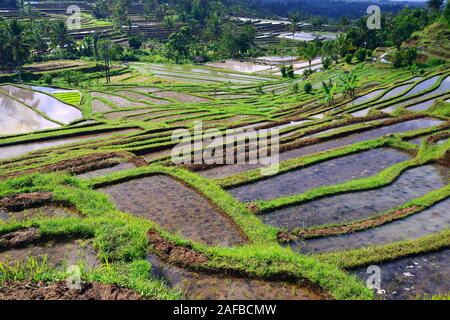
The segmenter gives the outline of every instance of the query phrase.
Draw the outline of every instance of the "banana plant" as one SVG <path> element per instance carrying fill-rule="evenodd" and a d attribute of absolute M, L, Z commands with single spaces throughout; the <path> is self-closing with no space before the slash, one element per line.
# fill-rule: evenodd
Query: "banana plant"
<path fill-rule="evenodd" d="M 330 104 L 334 101 L 334 97 L 337 91 L 337 85 L 336 83 L 332 84 L 333 83 L 327 84 L 324 82 L 322 82 L 322 87 L 324 94 L 324 96 L 323 101 L 325 105 L 332 105 Z"/>
<path fill-rule="evenodd" d="M 363 65 L 359 65 L 358 67 L 354 69 L 348 74 L 339 77 L 341 82 L 343 86 L 343 91 L 344 97 L 354 97 L 358 86 L 358 79 L 357 72 L 363 68 Z"/>

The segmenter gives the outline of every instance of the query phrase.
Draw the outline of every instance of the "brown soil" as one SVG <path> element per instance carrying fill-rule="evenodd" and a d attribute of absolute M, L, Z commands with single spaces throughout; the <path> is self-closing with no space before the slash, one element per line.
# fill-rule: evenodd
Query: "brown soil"
<path fill-rule="evenodd" d="M 443 157 L 438 160 L 437 163 L 447 167 L 450 167 L 450 150 L 447 150 Z"/>
<path fill-rule="evenodd" d="M 132 290 L 120 287 L 116 285 L 103 284 L 95 282 L 82 284 L 82 288 L 80 290 L 68 288 L 66 282 L 61 281 L 47 285 L 43 282 L 35 283 L 28 281 L 26 282 L 19 282 L 7 284 L 0 289 L 0 300 L 141 300 L 142 296 Z"/>
<path fill-rule="evenodd" d="M 291 240 L 290 236 L 295 236 L 301 238 L 313 238 L 331 236 L 350 233 L 356 231 L 363 230 L 379 226 L 392 221 L 399 219 L 404 218 L 416 212 L 422 208 L 419 206 L 414 205 L 409 207 L 405 208 L 377 217 L 359 222 L 343 225 L 332 227 L 328 227 L 316 229 L 303 229 L 293 232 L 289 237 L 289 240 Z M 282 234 L 278 236 L 280 240 L 284 240 L 288 238 L 288 236 Z"/>
<path fill-rule="evenodd" d="M 286 244 L 294 242 L 299 238 L 297 236 L 291 233 L 283 231 L 279 231 L 277 235 L 277 239 L 280 244 Z"/>
<path fill-rule="evenodd" d="M 434 144 L 443 139 L 450 137 L 450 131 L 444 131 L 446 132 L 441 132 L 437 134 L 431 136 L 427 138 L 427 142 L 431 144 Z"/>
<path fill-rule="evenodd" d="M 169 262 L 177 264 L 192 266 L 201 265 L 207 262 L 208 258 L 204 255 L 195 251 L 191 248 L 177 245 L 174 243 L 165 239 L 161 236 L 154 230 L 149 230 L 148 235 L 150 245 L 151 245 L 156 253 L 163 259 Z"/>
<path fill-rule="evenodd" d="M 251 203 L 247 205 L 247 209 L 254 214 L 260 213 L 259 212 L 260 209 L 257 204 Z"/>
<path fill-rule="evenodd" d="M 26 209 L 26 208 L 44 206 L 42 205 L 48 204 L 52 201 L 53 195 L 51 192 L 35 192 L 31 193 L 27 193 L 8 196 L 0 199 L 0 208 L 4 208 L 10 211 L 20 211 Z"/>
<path fill-rule="evenodd" d="M 40 233 L 37 228 L 31 227 L 33 228 L 29 228 L 20 230 L 2 235 L 0 235 L 0 250 L 3 248 L 15 248 L 20 247 L 36 242 L 40 237 Z"/>
<path fill-rule="evenodd" d="M 48 173 L 61 171 L 65 171 L 74 174 L 80 174 L 101 169 L 112 167 L 120 163 L 120 158 L 125 159 L 132 163 L 137 167 L 145 166 L 148 163 L 142 158 L 126 152 L 114 152 L 112 153 L 102 153 L 89 155 L 62 161 L 52 164 L 45 165 L 37 168 L 34 168 L 23 171 L 7 174 L 2 176 L 1 179 L 5 179 L 15 177 L 21 175 L 39 172 L 40 173 Z"/>

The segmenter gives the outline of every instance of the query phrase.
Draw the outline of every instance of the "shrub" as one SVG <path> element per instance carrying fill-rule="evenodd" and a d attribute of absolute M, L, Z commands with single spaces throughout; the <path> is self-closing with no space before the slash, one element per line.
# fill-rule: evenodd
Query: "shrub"
<path fill-rule="evenodd" d="M 353 59 L 353 55 L 352 54 L 348 54 L 344 57 L 344 61 L 348 64 L 351 64 Z"/>
<path fill-rule="evenodd" d="M 365 48 L 361 48 L 357 50 L 355 54 L 356 58 L 358 61 L 359 62 L 364 62 L 367 56 L 367 50 Z"/>
<path fill-rule="evenodd" d="M 313 70 L 308 68 L 304 70 L 303 75 L 305 77 L 306 77 L 310 76 L 313 72 Z"/>
<path fill-rule="evenodd" d="M 53 80 L 52 76 L 49 74 L 45 74 L 40 78 L 41 82 L 47 85 L 51 85 Z"/>
<path fill-rule="evenodd" d="M 142 45 L 143 41 L 142 42 L 142 37 L 140 36 L 135 35 L 131 35 L 129 38 L 128 43 L 129 41 L 129 46 L 134 49 L 140 49 Z"/>
<path fill-rule="evenodd" d="M 295 93 L 298 93 L 299 91 L 299 87 L 298 83 L 294 83 L 292 87 L 292 91 Z"/>
<path fill-rule="evenodd" d="M 324 57 L 322 61 L 323 67 L 326 71 L 327 70 L 331 67 L 333 60 L 329 57 L 325 57 L 325 59 Z"/>
<path fill-rule="evenodd" d="M 310 82 L 305 82 L 304 85 L 304 91 L 306 94 L 310 94 L 312 90 L 312 86 Z"/>
<path fill-rule="evenodd" d="M 416 61 L 417 57 L 417 50 L 412 48 L 411 49 L 403 50 L 396 50 L 394 53 L 394 58 L 393 65 L 396 69 L 397 68 L 408 66 L 412 66 Z"/>
<path fill-rule="evenodd" d="M 295 76 L 294 69 L 293 65 L 289 65 L 291 66 L 288 66 L 286 71 L 287 77 L 292 78 L 292 80 Z"/>

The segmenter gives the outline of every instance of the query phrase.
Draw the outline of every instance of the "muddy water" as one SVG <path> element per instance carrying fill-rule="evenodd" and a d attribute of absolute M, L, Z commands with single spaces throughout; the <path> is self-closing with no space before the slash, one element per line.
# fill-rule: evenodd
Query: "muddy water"
<path fill-rule="evenodd" d="M 0 147 L 0 159 L 4 159 L 16 157 L 30 152 L 47 148 L 59 146 L 72 143 L 91 140 L 97 138 L 98 140 L 118 134 L 124 134 L 134 132 L 138 129 L 126 129 L 124 130 L 119 130 L 111 132 L 92 134 L 83 135 L 52 140 L 35 142 L 29 143 L 24 143 L 10 146 Z"/>
<path fill-rule="evenodd" d="M 450 290 L 450 250 L 448 249 L 443 251 L 432 253 L 401 259 L 391 262 L 379 264 L 381 271 L 381 289 L 386 292 L 378 295 L 381 299 L 396 300 L 416 299 L 425 296 L 440 295 L 446 295 Z M 359 268 L 353 272 L 364 281 L 366 282 L 370 275 L 367 272 L 367 268 Z"/>
<path fill-rule="evenodd" d="M 424 111 L 431 107 L 436 100 L 437 99 L 432 99 L 415 105 L 411 107 L 407 108 L 407 110 L 414 111 Z"/>
<path fill-rule="evenodd" d="M 424 128 L 440 124 L 441 121 L 434 119 L 420 119 L 416 120 L 413 120 L 360 133 L 347 136 L 347 137 L 340 138 L 309 146 L 284 152 L 280 154 L 280 161 L 283 161 L 315 153 L 349 145 L 354 143 L 374 139 L 382 136 L 386 134 L 402 132 Z M 202 176 L 218 179 L 226 177 L 260 167 L 260 165 L 241 164 L 243 165 L 229 165 L 217 167 L 199 172 Z M 316 135 L 322 135 L 325 132 L 321 132 Z"/>
<path fill-rule="evenodd" d="M 431 87 L 437 82 L 440 77 L 441 76 L 435 76 L 431 78 L 421 82 L 418 84 L 411 90 L 407 93 L 406 92 L 405 96 L 410 96 L 418 93 L 427 89 Z"/>
<path fill-rule="evenodd" d="M 170 232 L 178 233 L 187 238 L 210 245 L 230 246 L 245 243 L 243 238 L 235 225 L 210 204 L 204 197 L 177 181 L 169 177 L 157 175 L 106 187 L 99 190 L 108 194 L 119 210 L 154 221 Z"/>
<path fill-rule="evenodd" d="M 60 125 L 44 118 L 34 111 L 5 95 L 0 93 L 0 135 L 7 135 L 31 132 L 41 130 L 60 127 Z"/>
<path fill-rule="evenodd" d="M 125 96 L 133 98 L 133 99 L 142 100 L 149 103 L 160 105 L 162 105 L 170 103 L 169 101 L 160 99 L 153 98 L 137 92 L 122 90 L 124 91 L 118 91 L 115 93 Z"/>
<path fill-rule="evenodd" d="M 414 102 L 426 99 L 428 97 L 429 97 L 443 93 L 447 91 L 450 91 L 450 76 L 449 76 L 442 81 L 438 88 L 421 96 L 393 105 L 381 110 L 381 111 L 386 112 L 392 112 L 396 110 L 398 108 L 404 105 L 408 104 L 408 105 Z M 420 111 L 421 109 L 426 108 L 426 103 L 423 107 L 421 102 L 419 104 L 410 108 L 407 109 L 411 110 L 415 110 L 411 108 L 416 108 L 419 109 L 415 111 Z M 408 92 L 407 96 L 411 95 Z M 432 99 L 428 101 L 426 102 L 428 102 L 432 100 Z"/>
<path fill-rule="evenodd" d="M 51 118 L 66 124 L 82 118 L 82 112 L 76 108 L 66 104 L 46 94 L 30 90 L 9 85 L 5 86 L 1 86 L 0 89 L 3 90 L 12 96 L 30 106 L 37 109 L 42 112 L 46 114 Z"/>
<path fill-rule="evenodd" d="M 357 105 L 368 101 L 373 99 L 378 96 L 383 92 L 384 92 L 384 89 L 380 89 L 371 92 L 358 98 L 351 102 L 350 103 L 349 105 Z"/>
<path fill-rule="evenodd" d="M 199 273 L 183 269 L 178 267 L 163 263 L 159 259 L 153 255 L 149 255 L 147 259 L 152 265 L 152 272 L 154 276 L 160 278 L 173 288 L 177 289 L 183 292 L 185 298 L 189 300 L 313 300 L 322 299 L 319 295 L 310 289 L 292 283 L 268 281 L 252 279 L 229 277 Z"/>
<path fill-rule="evenodd" d="M 45 218 L 67 218 L 79 216 L 74 210 L 59 206 L 55 205 L 49 205 L 44 207 L 34 208 L 30 208 L 23 211 L 17 212 L 10 212 L 0 209 L 0 221 L 19 221 L 32 219 Z"/>
<path fill-rule="evenodd" d="M 92 101 L 92 111 L 95 113 L 99 113 L 111 111 L 113 110 L 110 106 L 99 100 L 96 99 Z"/>
<path fill-rule="evenodd" d="M 224 62 L 219 62 L 207 63 L 206 65 L 211 67 L 218 68 L 235 71 L 248 73 L 252 73 L 261 71 L 265 71 L 270 70 L 275 67 L 265 65 L 257 64 L 249 62 L 242 62 L 234 60 L 228 60 Z"/>
<path fill-rule="evenodd" d="M 88 268 L 91 269 L 100 266 L 100 263 L 97 258 L 91 242 L 78 240 L 80 241 L 64 243 L 50 243 L 38 245 L 20 249 L 16 249 L 0 252 L 0 263 L 6 263 L 13 264 L 16 262 L 25 262 L 28 257 L 32 257 L 41 262 L 46 256 L 46 264 L 50 266 L 57 266 L 66 267 L 77 264 L 81 262 Z"/>
<path fill-rule="evenodd" d="M 166 98 L 173 99 L 180 102 L 189 103 L 198 103 L 210 101 L 211 100 L 201 97 L 199 97 L 187 94 L 181 92 L 171 91 L 163 91 L 159 92 L 153 94 L 156 96 L 162 98 Z"/>
<path fill-rule="evenodd" d="M 78 178 L 87 179 L 91 179 L 91 178 L 104 176 L 112 173 L 121 171 L 129 169 L 135 168 L 135 164 L 128 162 L 124 162 L 111 167 L 97 170 L 78 175 L 77 176 Z"/>
<path fill-rule="evenodd" d="M 168 149 L 170 150 L 164 150 L 152 152 L 147 154 L 143 155 L 143 158 L 147 161 L 151 161 L 161 157 L 170 156 L 172 152 L 172 149 Z"/>
<path fill-rule="evenodd" d="M 300 205 L 289 207 L 274 211 L 268 214 L 261 216 L 265 223 L 279 227 L 285 227 L 291 230 L 300 227 L 309 227 L 327 224 L 331 224 L 349 222 L 367 218 L 374 215 L 382 213 L 444 186 L 450 182 L 450 174 L 448 168 L 441 166 L 435 166 L 429 165 L 408 170 L 401 175 L 394 183 L 386 187 L 362 192 L 349 193 L 323 198 Z"/>
<path fill-rule="evenodd" d="M 392 97 L 396 96 L 405 91 L 410 87 L 411 87 L 411 84 L 406 84 L 394 88 L 388 91 L 380 100 L 381 101 L 386 100 Z"/>
<path fill-rule="evenodd" d="M 360 153 L 331 160 L 308 167 L 276 176 L 272 178 L 236 188 L 230 191 L 235 197 L 241 201 L 246 202 L 257 200 L 267 200 L 295 194 L 299 194 L 311 189 L 323 186 L 338 184 L 350 180 L 371 176 L 388 167 L 396 163 L 410 159 L 409 156 L 398 151 L 390 149 L 381 148 Z"/>
<path fill-rule="evenodd" d="M 438 125 L 443 122 L 442 121 L 430 118 L 422 118 L 403 122 L 355 134 L 344 137 L 305 147 L 288 151 L 280 154 L 280 159 L 281 161 L 307 155 L 352 144 L 359 142 L 378 138 L 384 135 L 404 132 L 426 128 Z"/>
<path fill-rule="evenodd" d="M 117 107 L 121 108 L 140 107 L 149 107 L 141 103 L 131 101 L 119 96 L 117 96 L 110 94 L 99 92 L 93 92 L 90 94 L 94 97 L 98 97 L 106 99 L 116 106 Z"/>
<path fill-rule="evenodd" d="M 450 197 L 446 200 L 420 213 L 415 214 L 407 218 L 396 221 L 376 228 L 345 235 L 307 240 L 308 241 L 299 241 L 293 245 L 294 250 L 300 251 L 306 253 L 322 252 L 337 251 L 347 249 L 361 248 L 376 245 L 382 245 L 397 241 L 417 239 L 424 236 L 442 231 L 450 227 L 450 217 L 448 209 L 450 205 Z M 396 195 L 394 195 L 385 200 L 389 201 Z M 382 201 L 378 199 L 378 202 L 384 202 L 384 197 Z"/>

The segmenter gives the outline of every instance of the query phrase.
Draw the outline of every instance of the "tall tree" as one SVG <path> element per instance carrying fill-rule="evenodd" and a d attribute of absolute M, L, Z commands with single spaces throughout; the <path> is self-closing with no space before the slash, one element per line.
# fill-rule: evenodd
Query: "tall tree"
<path fill-rule="evenodd" d="M 11 20 L 6 29 L 7 45 L 11 50 L 13 60 L 19 72 L 19 80 L 21 76 L 22 67 L 29 55 L 29 44 L 26 40 L 26 28 L 24 24 L 15 19 Z"/>
<path fill-rule="evenodd" d="M 308 42 L 305 46 L 299 48 L 299 54 L 302 58 L 306 59 L 309 63 L 309 68 L 311 69 L 313 59 L 316 58 L 319 53 L 319 49 L 315 43 L 311 41 L 312 42 Z"/>
<path fill-rule="evenodd" d="M 62 60 L 62 54 L 63 50 L 68 49 L 70 49 L 73 44 L 74 43 L 72 38 L 69 33 L 68 29 L 65 22 L 63 21 L 57 21 L 51 26 L 50 35 L 51 42 L 51 46 L 55 49 L 59 48 L 61 50 L 60 53 L 60 57 Z"/>
<path fill-rule="evenodd" d="M 295 33 L 298 29 L 300 21 L 300 15 L 298 12 L 294 12 L 294 13 L 289 14 L 289 28 L 293 35 L 292 35 L 294 40 L 295 38 Z"/>
<path fill-rule="evenodd" d="M 433 10 L 435 11 L 439 11 L 442 6 L 444 2 L 443 0 L 428 0 L 427 3 L 428 7 Z"/>

